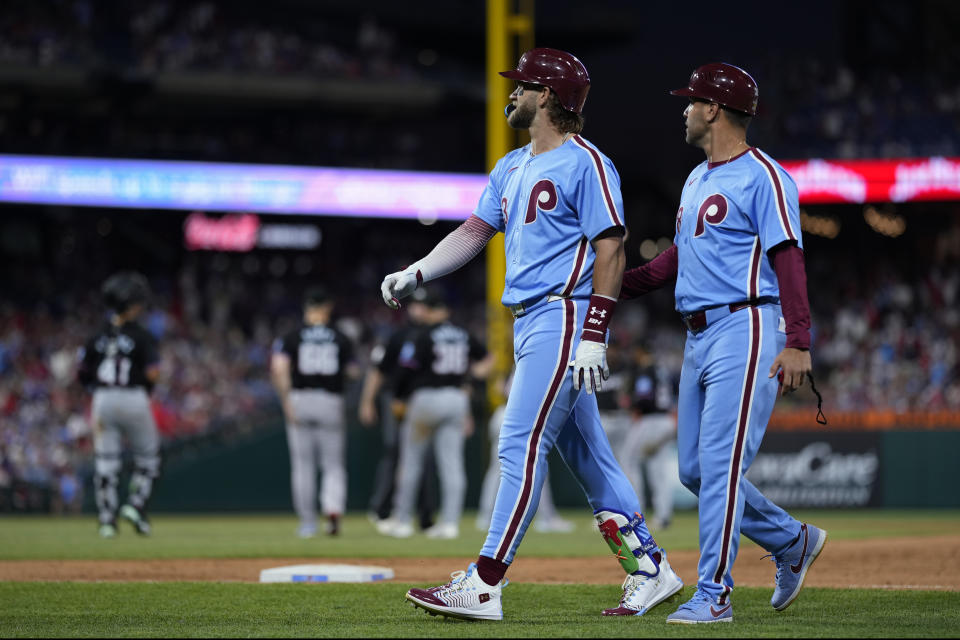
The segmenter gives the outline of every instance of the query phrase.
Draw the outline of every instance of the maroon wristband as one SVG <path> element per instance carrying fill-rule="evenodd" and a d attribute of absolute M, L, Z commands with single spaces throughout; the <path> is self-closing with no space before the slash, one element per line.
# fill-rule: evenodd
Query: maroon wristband
<path fill-rule="evenodd" d="M 421 287 L 423 283 L 423 277 L 421 272 L 422 271 L 418 269 L 416 273 L 416 277 L 417 283 L 415 289 Z M 411 265 L 404 265 L 400 271 L 404 271 Z"/>
<path fill-rule="evenodd" d="M 589 301 L 589 304 L 583 327 L 581 339 L 602 343 L 606 342 L 606 333 L 609 322 L 617 303 L 615 299 L 598 294 L 592 294 Z"/>

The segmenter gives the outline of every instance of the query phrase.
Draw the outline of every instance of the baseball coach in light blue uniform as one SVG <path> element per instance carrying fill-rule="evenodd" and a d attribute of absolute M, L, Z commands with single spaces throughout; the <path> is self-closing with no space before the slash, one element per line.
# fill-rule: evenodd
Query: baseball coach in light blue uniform
<path fill-rule="evenodd" d="M 698 588 L 693 598 L 668 617 L 668 623 L 694 624 L 732 621 L 732 567 L 737 554 L 741 532 L 773 555 L 777 568 L 772 607 L 784 610 L 799 594 L 807 569 L 822 549 L 827 532 L 798 521 L 761 494 L 744 476 L 759 448 L 778 393 L 797 389 L 811 370 L 810 325 L 797 187 L 785 170 L 761 150 L 746 144 L 746 129 L 757 108 L 758 91 L 755 80 L 742 69 L 725 63 L 711 63 L 695 69 L 686 88 L 671 92 L 691 99 L 684 112 L 687 142 L 704 150 L 708 158 L 691 172 L 682 191 L 673 246 L 645 266 L 625 272 L 621 297 L 632 298 L 675 280 L 676 306 L 688 330 L 678 396 L 678 447 L 680 480 L 699 497 L 699 543 Z"/>

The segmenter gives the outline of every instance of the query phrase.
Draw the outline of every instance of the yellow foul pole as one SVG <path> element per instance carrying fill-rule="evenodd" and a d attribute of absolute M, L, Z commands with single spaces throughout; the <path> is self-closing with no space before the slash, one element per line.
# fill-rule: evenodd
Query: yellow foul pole
<path fill-rule="evenodd" d="M 496 162 L 509 151 L 523 143 L 507 124 L 504 112 L 513 83 L 499 75 L 500 71 L 514 68 L 521 53 L 533 47 L 534 23 L 534 0 L 487 0 L 487 36 L 486 79 L 487 95 L 486 118 L 487 145 L 486 162 L 488 172 L 492 170 Z M 513 362 L 512 317 L 500 302 L 504 283 L 505 271 L 504 239 L 502 234 L 498 234 L 487 245 L 486 258 L 487 341 L 489 350 L 494 356 L 494 367 L 487 390 L 491 410 L 504 401 L 500 383 L 509 375 Z"/>

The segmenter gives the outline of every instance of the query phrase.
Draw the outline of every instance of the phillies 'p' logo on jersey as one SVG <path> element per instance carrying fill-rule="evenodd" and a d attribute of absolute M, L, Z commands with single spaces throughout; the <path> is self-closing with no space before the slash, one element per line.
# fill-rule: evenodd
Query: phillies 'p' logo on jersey
<path fill-rule="evenodd" d="M 558 198 L 556 188 L 553 182 L 548 179 L 542 179 L 535 184 L 531 192 L 528 202 L 524 223 L 529 224 L 535 221 L 537 217 L 538 210 L 549 211 L 554 209 L 558 202 Z"/>
<path fill-rule="evenodd" d="M 508 202 L 506 197 L 501 197 L 501 211 L 503 216 L 504 226 L 505 228 L 508 221 L 507 204 Z"/>
<path fill-rule="evenodd" d="M 676 233 L 679 234 L 680 232 L 682 222 L 683 206 L 680 206 L 677 213 L 676 218 Z"/>
<path fill-rule="evenodd" d="M 728 204 L 726 198 L 721 194 L 714 194 L 707 197 L 701 205 L 698 211 L 696 229 L 693 237 L 700 237 L 705 231 L 705 223 L 716 225 L 721 223 L 726 217 L 728 210 Z"/>

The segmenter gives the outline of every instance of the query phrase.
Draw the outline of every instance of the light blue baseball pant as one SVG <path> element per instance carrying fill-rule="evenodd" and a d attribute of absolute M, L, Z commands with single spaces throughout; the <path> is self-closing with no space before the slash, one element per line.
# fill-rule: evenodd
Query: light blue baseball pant
<path fill-rule="evenodd" d="M 480 554 L 510 564 L 535 513 L 547 469 L 547 454 L 554 445 L 579 482 L 595 512 L 600 509 L 618 511 L 630 518 L 640 511 L 639 500 L 615 458 L 601 424 L 595 396 L 574 390 L 571 365 L 588 305 L 585 299 L 561 299 L 541 305 L 515 321 L 514 338 L 516 369 L 499 438 L 500 482 L 487 538 Z M 634 529 L 644 547 L 655 544 L 642 519 Z"/>
<path fill-rule="evenodd" d="M 757 454 L 776 399 L 778 380 L 768 375 L 771 364 L 785 345 L 786 336 L 781 327 L 780 305 L 768 304 L 743 309 L 718 320 L 699 333 L 688 332 L 679 387 L 678 408 L 678 447 L 680 480 L 686 487 L 699 496 L 699 544 L 698 587 L 716 599 L 718 604 L 725 604 L 733 585 L 731 570 L 737 554 L 741 532 L 769 552 L 779 554 L 786 550 L 800 532 L 801 523 L 765 497 L 744 475 Z"/>

